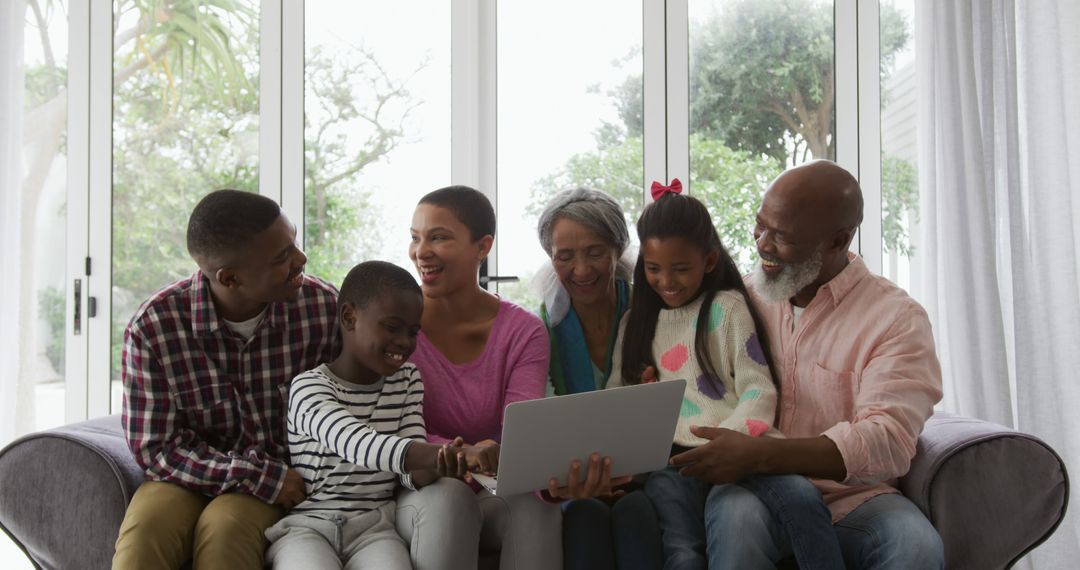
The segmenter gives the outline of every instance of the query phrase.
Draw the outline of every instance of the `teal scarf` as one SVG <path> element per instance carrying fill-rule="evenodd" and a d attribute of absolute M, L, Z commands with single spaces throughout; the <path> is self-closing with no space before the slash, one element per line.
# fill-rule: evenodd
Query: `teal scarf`
<path fill-rule="evenodd" d="M 549 374 L 556 395 L 561 395 L 591 391 L 596 388 L 592 362 L 588 350 L 580 320 L 572 306 L 563 320 L 556 327 L 551 327 L 546 306 L 541 305 L 541 316 L 548 327 L 551 350 Z M 622 280 L 615 280 L 616 298 L 616 309 L 610 335 L 603 373 L 604 377 L 602 384 L 606 385 L 607 378 L 611 371 L 611 364 L 614 344 L 618 335 L 618 323 L 628 307 L 630 289 L 628 283 Z"/>

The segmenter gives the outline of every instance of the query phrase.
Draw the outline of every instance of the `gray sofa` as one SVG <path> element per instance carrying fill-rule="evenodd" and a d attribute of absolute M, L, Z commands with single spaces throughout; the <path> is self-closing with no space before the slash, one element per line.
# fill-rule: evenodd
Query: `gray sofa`
<path fill-rule="evenodd" d="M 1008 567 L 1051 535 L 1064 516 L 1070 488 L 1065 467 L 1059 456 L 1040 439 L 990 423 L 939 413 L 930 419 L 919 441 L 917 454 L 909 473 L 901 481 L 901 491 L 921 508 L 943 537 L 948 568 L 989 570 Z M 29 435 L 0 450 L 0 525 L 38 567 L 49 569 L 109 569 L 117 534 L 128 501 L 143 478 L 124 441 L 118 416 L 109 416 Z"/>

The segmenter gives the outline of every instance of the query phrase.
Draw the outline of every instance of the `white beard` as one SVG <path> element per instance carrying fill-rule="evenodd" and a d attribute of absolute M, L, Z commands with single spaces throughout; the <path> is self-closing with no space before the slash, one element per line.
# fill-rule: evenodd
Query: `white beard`
<path fill-rule="evenodd" d="M 765 302 L 774 303 L 788 300 L 815 281 L 820 274 L 823 263 L 823 255 L 819 248 L 810 258 L 797 264 L 786 264 L 779 275 L 771 277 L 765 273 L 759 261 L 752 275 L 753 289 Z"/>

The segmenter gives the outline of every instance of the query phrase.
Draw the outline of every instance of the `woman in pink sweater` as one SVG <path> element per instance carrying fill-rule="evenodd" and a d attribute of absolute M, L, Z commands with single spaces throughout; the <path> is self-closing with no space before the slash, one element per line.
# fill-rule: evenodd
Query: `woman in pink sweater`
<path fill-rule="evenodd" d="M 411 359 L 420 370 L 425 389 L 424 412 L 429 440 L 440 443 L 459 436 L 472 445 L 496 445 L 501 436 L 503 411 L 509 403 L 544 397 L 549 359 L 549 342 L 545 327 L 537 316 L 480 288 L 477 271 L 494 243 L 495 213 L 487 197 L 470 187 L 452 186 L 431 192 L 422 198 L 412 216 L 410 254 L 420 276 L 425 305 L 417 348 Z M 446 479 L 420 490 L 401 493 L 398 500 L 397 527 L 409 544 L 415 568 L 476 568 L 478 550 L 500 550 L 501 569 L 561 569 L 561 511 L 531 495 L 504 498 L 474 489 L 457 480 Z"/>

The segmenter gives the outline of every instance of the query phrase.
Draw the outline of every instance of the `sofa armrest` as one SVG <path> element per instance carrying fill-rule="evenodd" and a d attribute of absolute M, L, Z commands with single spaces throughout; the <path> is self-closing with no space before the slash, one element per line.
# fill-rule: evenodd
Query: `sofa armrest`
<path fill-rule="evenodd" d="M 928 421 L 918 443 L 918 449 L 908 474 L 900 480 L 900 490 L 923 511 L 938 531 L 944 543 L 947 568 L 1005 569 L 1050 536 L 1063 518 L 1068 499 L 1069 487 L 1065 465 L 1055 451 L 1038 438 L 988 422 L 939 412 Z"/>
<path fill-rule="evenodd" d="M 0 451 L 0 525 L 38 567 L 47 568 L 110 568 L 119 528 L 132 495 L 143 480 L 143 472 L 133 458 L 124 438 L 119 414 L 95 419 L 29 435 L 15 441 Z"/>

